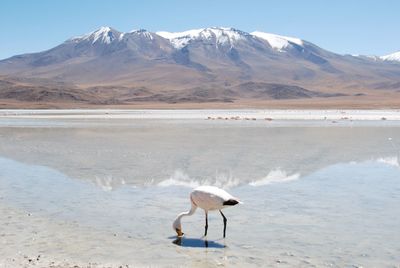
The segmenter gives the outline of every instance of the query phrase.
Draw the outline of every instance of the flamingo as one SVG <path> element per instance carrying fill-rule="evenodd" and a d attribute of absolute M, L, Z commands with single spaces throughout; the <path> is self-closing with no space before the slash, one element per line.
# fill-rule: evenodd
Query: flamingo
<path fill-rule="evenodd" d="M 181 222 L 181 218 L 185 216 L 192 216 L 198 207 L 202 208 L 205 212 L 205 231 L 204 236 L 208 235 L 207 234 L 208 226 L 208 211 L 219 210 L 219 211 L 223 218 L 224 225 L 223 234 L 224 239 L 226 235 L 226 228 L 227 220 L 225 216 L 221 211 L 223 208 L 233 206 L 241 202 L 236 198 L 231 195 L 224 190 L 214 186 L 199 186 L 192 191 L 190 195 L 191 207 L 190 211 L 180 213 L 177 217 L 173 223 L 173 228 L 177 233 L 179 238 L 183 236 Z"/>

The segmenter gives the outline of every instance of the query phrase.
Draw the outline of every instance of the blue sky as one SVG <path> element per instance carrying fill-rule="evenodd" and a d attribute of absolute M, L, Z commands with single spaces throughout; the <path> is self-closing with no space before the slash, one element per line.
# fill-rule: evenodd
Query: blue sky
<path fill-rule="evenodd" d="M 305 39 L 331 51 L 343 54 L 363 54 L 384 55 L 400 50 L 400 17 L 397 13 L 400 9 L 400 0 L 359 0 L 336 0 L 332 1 L 322 0 L 285 1 L 253 0 L 240 1 L 236 0 L 203 0 L 199 1 L 165 0 L 144 0 L 138 1 L 124 0 L 0 0 L 0 25 L 1 29 L 0 50 L 0 59 L 18 54 L 41 51 L 55 46 L 71 37 L 90 32 L 102 26 L 110 26 L 120 31 L 128 31 L 142 28 L 151 31 L 177 31 L 214 26 L 232 27 L 249 32 L 257 30 Z"/>

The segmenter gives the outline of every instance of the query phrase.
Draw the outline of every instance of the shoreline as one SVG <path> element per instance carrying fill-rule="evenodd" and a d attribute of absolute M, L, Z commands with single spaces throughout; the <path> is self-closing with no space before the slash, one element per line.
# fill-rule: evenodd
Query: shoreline
<path fill-rule="evenodd" d="M 0 119 L 102 119 L 179 119 L 206 120 L 264 120 L 268 121 L 277 120 L 315 120 L 319 121 L 324 120 L 374 121 L 379 120 L 385 120 L 400 121 L 400 109 L 375 110 L 335 109 L 323 109 L 325 110 L 315 109 L 312 110 L 306 109 L 212 109 L 203 110 L 197 109 L 176 109 L 172 110 L 166 109 L 151 109 L 131 110 L 109 109 L 51 109 L 47 110 L 35 109 L 6 109 L 0 111 Z"/>

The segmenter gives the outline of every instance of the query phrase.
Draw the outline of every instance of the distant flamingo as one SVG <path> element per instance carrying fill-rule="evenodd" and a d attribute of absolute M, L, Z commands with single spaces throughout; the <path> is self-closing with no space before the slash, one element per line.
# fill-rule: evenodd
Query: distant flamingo
<path fill-rule="evenodd" d="M 191 192 L 190 196 L 191 204 L 191 208 L 189 211 L 180 213 L 177 217 L 173 223 L 173 228 L 177 233 L 179 238 L 183 236 L 181 221 L 182 216 L 191 216 L 199 206 L 201 208 L 205 211 L 205 231 L 204 236 L 208 235 L 207 234 L 208 226 L 208 211 L 215 210 L 219 210 L 223 218 L 224 225 L 223 234 L 224 239 L 226 235 L 226 228 L 227 220 L 221 210 L 226 207 L 233 206 L 241 202 L 240 201 L 222 189 L 212 186 L 201 186 L 196 188 Z"/>

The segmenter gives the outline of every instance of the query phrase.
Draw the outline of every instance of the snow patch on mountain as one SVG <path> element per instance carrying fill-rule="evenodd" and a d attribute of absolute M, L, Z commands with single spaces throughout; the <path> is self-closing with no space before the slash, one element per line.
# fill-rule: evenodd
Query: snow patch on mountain
<path fill-rule="evenodd" d="M 212 28 L 197 29 L 181 32 L 170 32 L 162 31 L 155 33 L 169 40 L 175 48 L 180 49 L 184 47 L 194 40 L 215 40 L 216 45 L 229 45 L 233 46 L 237 41 L 245 39 L 249 34 L 232 28 L 216 27 L 210 27 Z"/>
<path fill-rule="evenodd" d="M 382 56 L 379 58 L 386 61 L 399 61 L 400 63 L 400 51 L 393 53 L 388 55 Z"/>
<path fill-rule="evenodd" d="M 185 47 L 190 41 L 195 39 L 199 37 L 200 33 L 203 29 L 198 29 L 196 30 L 192 30 L 181 32 L 170 32 L 162 31 L 156 32 L 156 34 L 164 38 L 168 39 L 175 48 L 179 49 Z"/>
<path fill-rule="evenodd" d="M 101 42 L 106 44 L 110 44 L 113 40 L 118 39 L 120 39 L 123 34 L 117 31 L 116 31 L 109 27 L 102 27 L 97 30 L 84 35 L 71 38 L 69 41 L 77 42 L 81 41 L 88 40 L 93 44 L 97 42 Z"/>
<path fill-rule="evenodd" d="M 144 29 L 139 29 L 141 30 L 134 30 L 130 32 L 129 33 L 129 34 L 133 34 L 140 35 L 151 40 L 153 40 L 154 37 L 153 37 L 152 33 L 151 33 Z"/>
<path fill-rule="evenodd" d="M 98 42 L 96 41 L 100 40 L 104 43 L 106 43 L 108 44 L 112 42 L 115 38 L 115 37 L 110 27 L 102 27 L 91 35 L 93 35 L 93 43 Z"/>
<path fill-rule="evenodd" d="M 252 35 L 267 41 L 273 49 L 278 50 L 276 51 L 284 52 L 286 48 L 291 46 L 293 44 L 300 45 L 298 46 L 303 46 L 304 44 L 303 40 L 296 38 L 277 35 L 258 31 L 255 31 L 251 33 Z"/>
<path fill-rule="evenodd" d="M 352 54 L 351 56 L 363 59 L 366 59 L 376 61 L 381 60 L 381 57 L 373 55 L 366 55 Z"/>

